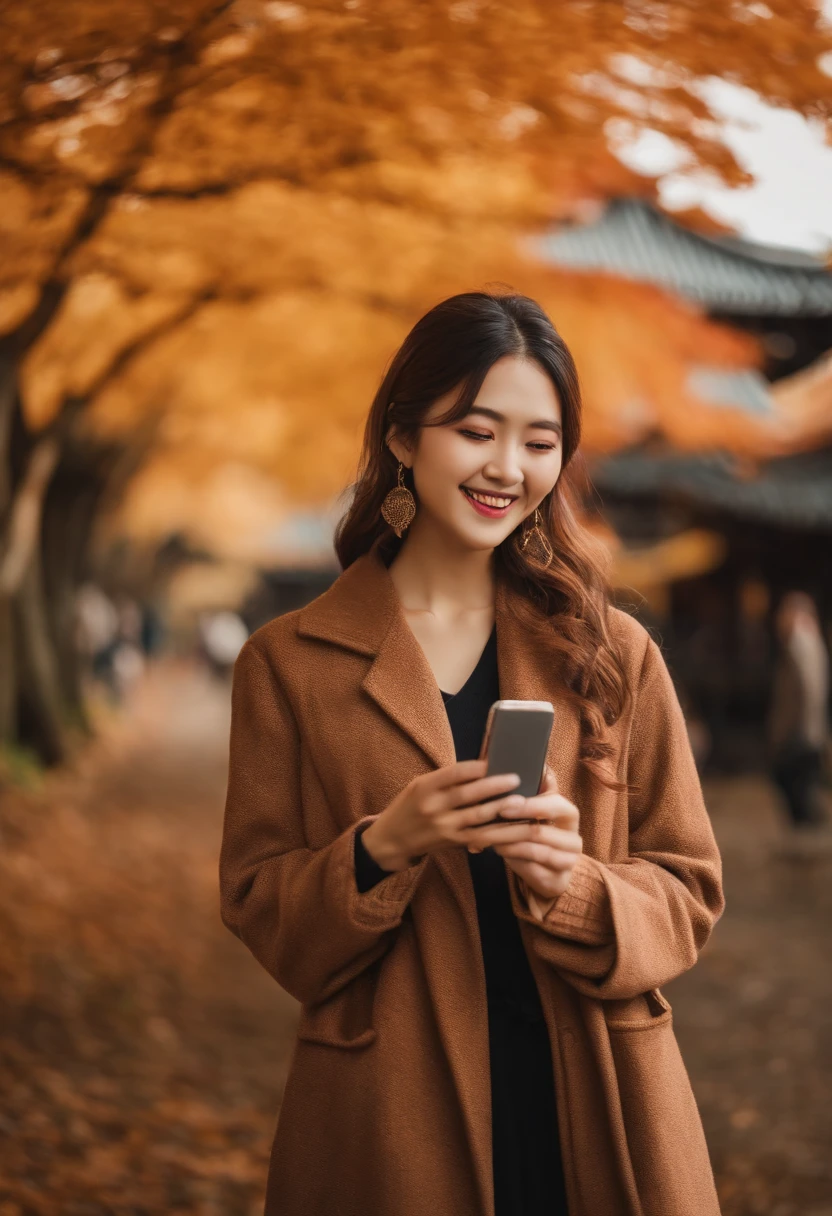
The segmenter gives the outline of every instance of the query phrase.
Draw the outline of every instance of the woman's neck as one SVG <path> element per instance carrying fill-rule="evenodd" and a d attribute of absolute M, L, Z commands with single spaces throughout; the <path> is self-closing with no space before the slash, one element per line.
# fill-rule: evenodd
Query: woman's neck
<path fill-rule="evenodd" d="M 467 613 L 493 611 L 495 592 L 493 565 L 493 550 L 475 550 L 452 547 L 413 528 L 388 569 L 404 608 L 411 612 L 425 612 L 437 617 L 450 618 Z"/>

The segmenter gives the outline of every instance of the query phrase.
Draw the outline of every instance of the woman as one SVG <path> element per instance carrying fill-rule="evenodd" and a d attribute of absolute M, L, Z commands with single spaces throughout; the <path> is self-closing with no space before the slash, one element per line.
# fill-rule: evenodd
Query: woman
<path fill-rule="evenodd" d="M 579 444 L 581 404 L 577 372 L 567 347 L 539 306 L 523 296 L 468 293 L 444 301 L 418 321 L 389 366 L 367 420 L 360 475 L 335 540 L 342 573 L 324 594 L 258 629 L 242 649 L 234 670 L 229 779 L 220 867 L 222 919 L 302 1009 L 271 1158 L 265 1213 L 285 1216 L 712 1216 L 720 1211 L 701 1123 L 660 986 L 692 966 L 724 907 L 720 862 L 677 699 L 659 651 L 639 624 L 611 607 L 592 547 L 571 512 L 565 475 Z M 525 800 L 511 795 L 512 775 L 487 776 L 478 751 L 487 708 L 497 698 L 552 700 L 555 720 L 541 791 Z"/>

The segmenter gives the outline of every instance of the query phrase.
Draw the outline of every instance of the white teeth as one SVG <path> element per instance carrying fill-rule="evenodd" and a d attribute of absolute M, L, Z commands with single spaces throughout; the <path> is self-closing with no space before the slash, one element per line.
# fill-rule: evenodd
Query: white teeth
<path fill-rule="evenodd" d="M 509 505 L 513 500 L 510 498 L 499 498 L 492 496 L 482 495 L 467 489 L 466 492 L 477 501 L 490 506 L 498 508 L 503 508 Z"/>

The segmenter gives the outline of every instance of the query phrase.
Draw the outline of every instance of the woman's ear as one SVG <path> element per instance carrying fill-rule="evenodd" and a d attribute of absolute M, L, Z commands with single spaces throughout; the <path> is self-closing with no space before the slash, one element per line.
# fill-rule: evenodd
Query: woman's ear
<path fill-rule="evenodd" d="M 388 430 L 385 442 L 390 449 L 396 459 L 402 462 L 406 467 L 410 467 L 412 459 L 412 454 L 409 448 L 399 437 L 394 426 L 391 426 Z"/>

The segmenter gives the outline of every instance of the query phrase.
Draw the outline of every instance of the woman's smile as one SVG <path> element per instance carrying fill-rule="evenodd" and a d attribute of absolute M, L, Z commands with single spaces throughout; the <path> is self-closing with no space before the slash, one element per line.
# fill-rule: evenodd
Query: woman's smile
<path fill-rule="evenodd" d="M 517 496 L 499 495 L 482 492 L 475 492 L 464 486 L 459 486 L 467 500 L 478 513 L 487 517 L 501 518 L 508 514 Z"/>

